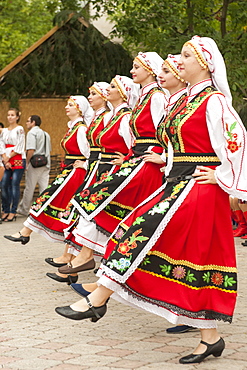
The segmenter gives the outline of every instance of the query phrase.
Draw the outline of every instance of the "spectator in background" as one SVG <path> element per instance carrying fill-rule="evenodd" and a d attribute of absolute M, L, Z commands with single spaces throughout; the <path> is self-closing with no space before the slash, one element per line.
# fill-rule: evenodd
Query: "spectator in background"
<path fill-rule="evenodd" d="M 0 155 L 0 190 L 1 188 L 1 182 L 4 172 L 4 168 L 2 160 L 2 155 Z M 4 128 L 4 125 L 1 121 L 0 124 L 0 135 L 2 131 L 2 128 Z M 0 212 L 1 214 L 1 210 Z"/>
<path fill-rule="evenodd" d="M 2 223 L 1 214 L 2 204 L 1 200 L 2 194 L 1 196 L 2 182 L 1 182 L 4 172 L 4 166 L 2 161 L 2 157 L 0 154 L 0 223 Z M 1 121 L 0 124 L 0 134 L 2 131 L 1 129 L 4 128 L 4 125 Z"/>
<path fill-rule="evenodd" d="M 22 199 L 17 210 L 17 213 L 27 216 L 32 202 L 35 188 L 38 183 L 39 189 L 39 193 L 42 193 L 47 187 L 49 182 L 50 162 L 50 157 L 51 145 L 50 136 L 47 132 L 43 131 L 40 127 L 41 123 L 41 118 L 37 115 L 31 115 L 28 119 L 26 123 L 27 129 L 29 130 L 26 137 L 26 166 L 25 183 L 25 187 Z M 47 156 L 47 165 L 40 167 L 34 168 L 30 161 L 31 157 L 35 154 L 39 154 Z"/>
<path fill-rule="evenodd" d="M 23 127 L 18 124 L 20 117 L 20 113 L 18 109 L 14 108 L 10 108 L 7 113 L 8 127 L 1 129 L 0 140 L 0 152 L 5 169 L 2 181 L 2 201 L 3 211 L 2 220 L 10 222 L 16 219 L 16 212 L 20 195 L 20 182 L 24 172 L 26 159 L 25 150 L 25 133 Z"/>

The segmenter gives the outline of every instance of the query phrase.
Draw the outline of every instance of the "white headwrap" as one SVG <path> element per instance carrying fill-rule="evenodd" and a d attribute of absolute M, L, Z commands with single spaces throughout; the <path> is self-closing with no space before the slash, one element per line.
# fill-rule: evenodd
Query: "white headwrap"
<path fill-rule="evenodd" d="M 87 126 L 89 126 L 92 120 L 94 113 L 93 109 L 91 108 L 89 103 L 86 97 L 82 96 L 70 96 L 69 99 L 73 101 L 80 115 L 83 119 Z"/>
<path fill-rule="evenodd" d="M 91 90 L 89 89 L 93 89 L 103 98 L 101 99 L 107 100 L 107 93 L 106 89 L 109 87 L 109 83 L 105 82 L 94 82 L 92 86 L 88 89 Z"/>
<path fill-rule="evenodd" d="M 214 40 L 210 38 L 206 37 L 193 36 L 191 40 L 185 43 L 185 45 L 191 48 L 197 59 L 200 65 L 204 68 L 208 68 L 211 73 L 212 80 L 214 85 L 218 90 L 224 94 L 227 100 L 231 105 L 232 101 L 232 98 L 228 83 L 227 78 L 225 63 L 223 57 L 218 48 Z"/>
<path fill-rule="evenodd" d="M 116 75 L 113 79 L 116 83 L 119 92 L 124 101 L 126 101 L 129 106 L 129 107 L 133 108 L 135 105 L 139 97 L 140 89 L 139 85 L 134 83 L 132 79 L 128 77 L 124 76 Z"/>
<path fill-rule="evenodd" d="M 161 69 L 163 63 L 163 59 L 155 52 L 150 52 L 142 53 L 144 52 L 139 52 L 137 56 L 135 57 L 134 61 L 136 61 L 141 64 L 143 68 L 144 68 L 152 74 L 152 75 L 157 76 L 159 73 Z"/>
<path fill-rule="evenodd" d="M 181 55 L 180 54 L 176 55 L 168 54 L 168 56 L 165 61 L 164 59 L 163 65 L 164 63 L 166 66 L 176 78 L 183 82 L 185 82 L 184 79 L 181 78 L 178 73 L 179 73 L 178 62 L 180 58 Z"/>

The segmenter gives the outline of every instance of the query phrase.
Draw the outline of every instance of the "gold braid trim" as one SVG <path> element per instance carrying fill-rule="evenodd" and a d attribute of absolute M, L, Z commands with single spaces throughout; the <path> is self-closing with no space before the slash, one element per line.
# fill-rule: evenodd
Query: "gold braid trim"
<path fill-rule="evenodd" d="M 127 97 L 124 92 L 123 92 L 119 83 L 116 78 L 113 78 L 113 80 L 117 86 L 117 88 L 120 94 L 121 98 L 125 101 L 127 101 Z"/>
<path fill-rule="evenodd" d="M 127 209 L 131 211 L 135 208 L 128 206 L 127 206 L 117 202 L 112 201 L 108 204 L 111 204 L 116 205 L 124 209 Z"/>
<path fill-rule="evenodd" d="M 86 160 L 86 157 L 84 156 L 79 156 L 66 154 L 65 157 L 65 159 L 75 159 L 82 160 Z"/>
<path fill-rule="evenodd" d="M 156 139 L 138 139 L 138 137 L 135 141 L 135 144 L 148 143 L 160 144 L 158 140 Z"/>
<path fill-rule="evenodd" d="M 139 64 L 147 71 L 152 75 L 156 77 L 156 75 L 153 71 L 151 67 L 146 64 L 142 59 L 137 56 L 136 58 L 135 56 L 134 62 L 137 62 Z"/>
<path fill-rule="evenodd" d="M 105 210 L 104 210 L 106 214 L 107 214 L 113 218 L 119 220 L 121 220 L 121 218 L 113 215 Z"/>
<path fill-rule="evenodd" d="M 82 115 L 82 111 L 80 109 L 79 104 L 78 104 L 71 98 L 69 98 L 68 101 L 72 103 L 80 115 L 81 117 Z"/>
<path fill-rule="evenodd" d="M 146 254 L 151 255 L 155 255 L 161 258 L 166 260 L 170 263 L 173 264 L 177 264 L 177 265 L 181 264 L 188 267 L 192 268 L 199 271 L 210 270 L 217 270 L 225 272 L 228 272 L 237 273 L 237 269 L 234 267 L 230 267 L 215 265 L 204 265 L 204 266 L 191 263 L 191 262 L 183 260 L 175 260 L 171 258 L 165 254 L 162 253 L 157 251 L 152 251 L 154 252 L 149 252 Z"/>
<path fill-rule="evenodd" d="M 180 157 L 173 157 L 173 162 L 220 162 L 219 158 L 216 156 L 209 156 L 205 157 L 201 156 L 182 156 Z M 167 157 L 168 157 L 167 153 L 166 156 Z"/>
<path fill-rule="evenodd" d="M 178 70 L 167 60 L 165 60 L 164 63 L 173 75 L 179 80 L 184 83 L 186 83 L 186 81 L 178 75 Z"/>
<path fill-rule="evenodd" d="M 96 88 L 98 87 L 92 86 L 89 88 L 90 93 L 92 89 L 93 90 L 99 95 L 100 95 L 101 98 L 105 101 L 107 101 L 107 99 L 102 93 L 99 89 Z"/>
<path fill-rule="evenodd" d="M 195 56 L 198 62 L 201 66 L 203 69 L 208 70 L 208 65 L 204 58 L 203 57 L 200 52 L 196 47 L 194 44 L 189 41 L 185 43 L 184 46 L 188 46 L 191 49 Z"/>
<path fill-rule="evenodd" d="M 232 293 L 236 294 L 238 292 L 234 290 L 228 290 L 224 289 L 214 286 L 196 287 L 194 287 L 188 284 L 172 279 L 169 278 L 155 273 L 144 270 L 140 268 L 137 268 L 137 270 L 142 272 L 145 273 L 149 274 L 156 277 L 167 280 L 171 282 L 185 286 L 190 289 L 200 291 L 206 289 L 212 289 L 217 290 L 228 293 Z"/>

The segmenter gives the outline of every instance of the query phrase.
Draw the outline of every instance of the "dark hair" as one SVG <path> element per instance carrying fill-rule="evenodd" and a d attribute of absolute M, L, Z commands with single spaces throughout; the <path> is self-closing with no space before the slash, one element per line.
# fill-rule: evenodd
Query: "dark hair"
<path fill-rule="evenodd" d="M 41 118 L 37 115 L 32 115 L 30 116 L 30 120 L 31 122 L 35 121 L 35 126 L 40 126 L 41 124 Z"/>
<path fill-rule="evenodd" d="M 4 128 L 4 125 L 1 121 L 0 124 L 0 128 Z"/>
<path fill-rule="evenodd" d="M 18 123 L 20 119 L 21 113 L 17 108 L 12 108 L 12 107 L 7 110 L 9 111 L 14 111 L 15 112 L 17 117 L 19 117 L 17 119 L 17 123 Z"/>

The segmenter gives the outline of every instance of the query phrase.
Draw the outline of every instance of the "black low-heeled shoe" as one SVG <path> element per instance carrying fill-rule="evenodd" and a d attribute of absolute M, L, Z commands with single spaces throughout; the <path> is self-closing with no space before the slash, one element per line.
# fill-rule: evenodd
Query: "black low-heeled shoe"
<path fill-rule="evenodd" d="M 51 265 L 52 266 L 57 267 L 61 267 L 67 265 L 67 263 L 58 263 L 54 262 L 53 258 L 47 258 L 46 257 L 45 262 Z"/>
<path fill-rule="evenodd" d="M 7 218 L 4 219 L 5 222 L 9 222 L 16 221 L 17 216 L 15 214 L 11 219 Z"/>
<path fill-rule="evenodd" d="M 59 282 L 65 282 L 69 285 L 73 283 L 76 283 L 78 279 L 78 276 L 74 276 L 68 275 L 66 278 L 59 276 L 55 273 L 46 273 L 46 277 L 47 276 L 52 279 Z"/>
<path fill-rule="evenodd" d="M 215 357 L 220 357 L 225 347 L 225 343 L 222 337 L 217 342 L 213 344 L 209 344 L 203 341 L 200 342 L 205 345 L 206 345 L 207 348 L 205 352 L 201 354 L 191 354 L 184 357 L 180 358 L 179 363 L 183 364 L 198 363 L 202 362 L 204 359 L 210 355 L 212 355 Z"/>
<path fill-rule="evenodd" d="M 14 237 L 10 235 L 4 235 L 4 239 L 5 238 L 11 241 L 16 242 L 22 242 L 20 243 L 24 245 L 26 244 L 30 241 L 30 237 L 28 235 L 27 237 L 23 236 L 19 231 L 19 235 L 21 236 L 17 237 Z"/>
<path fill-rule="evenodd" d="M 94 307 L 91 303 L 88 297 L 85 297 L 86 300 L 89 307 L 89 309 L 88 310 L 83 312 L 74 310 L 69 306 L 60 307 L 56 307 L 55 310 L 58 314 L 64 317 L 74 320 L 81 320 L 90 318 L 92 322 L 96 322 L 104 316 L 107 310 L 107 305 L 105 304 L 101 306 L 97 307 Z"/>

